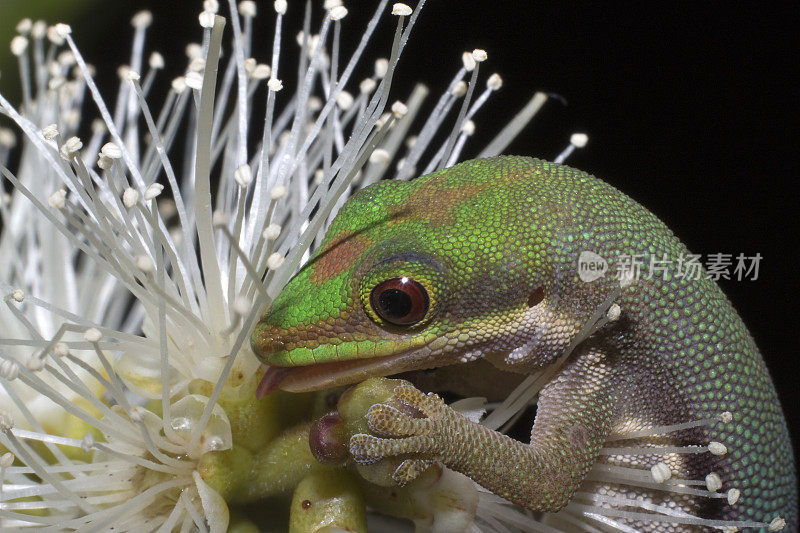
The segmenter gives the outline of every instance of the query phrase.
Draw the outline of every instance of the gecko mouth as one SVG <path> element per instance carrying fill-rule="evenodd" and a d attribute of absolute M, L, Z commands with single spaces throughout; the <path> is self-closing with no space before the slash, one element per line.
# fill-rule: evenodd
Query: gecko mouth
<path fill-rule="evenodd" d="M 359 382 L 369 377 L 390 375 L 410 370 L 419 370 L 441 365 L 426 365 L 423 359 L 427 352 L 423 350 L 415 350 L 387 356 L 367 359 L 356 359 L 338 362 L 322 363 L 293 367 L 268 366 L 255 394 L 260 398 L 279 389 L 289 392 L 306 392 Z"/>

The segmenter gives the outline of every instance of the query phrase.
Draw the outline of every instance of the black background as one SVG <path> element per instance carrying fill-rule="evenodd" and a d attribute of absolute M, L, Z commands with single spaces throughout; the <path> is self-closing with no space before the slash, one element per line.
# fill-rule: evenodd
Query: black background
<path fill-rule="evenodd" d="M 797 380 L 798 261 L 797 242 L 798 158 L 796 100 L 798 10 L 760 4 L 686 3 L 660 7 L 643 3 L 588 6 L 577 3 L 431 0 L 425 7 L 398 68 L 395 98 L 405 97 L 416 79 L 428 84 L 436 98 L 460 65 L 460 52 L 478 47 L 488 50 L 489 60 L 482 65 L 483 73 L 500 72 L 505 86 L 475 119 L 478 130 L 465 154 L 474 155 L 537 90 L 558 93 L 568 101 L 566 107 L 552 100 L 507 152 L 553 159 L 566 144 L 572 131 L 587 132 L 590 144 L 570 158 L 570 164 L 600 176 L 651 209 L 696 253 L 762 254 L 761 271 L 758 281 L 722 281 L 722 286 L 744 318 L 760 346 L 777 385 L 796 443 L 800 437 Z M 184 43 L 201 38 L 196 16 L 202 2 L 121 1 L 105 4 L 105 9 L 70 20 L 75 38 L 89 61 L 99 66 L 101 86 L 111 95 L 116 87 L 115 66 L 127 61 L 131 13 L 147 7 L 156 15 L 148 42 L 167 56 L 167 80 L 182 73 Z M 300 25 L 302 2 L 290 0 L 284 43 L 290 42 L 281 64 L 285 84 L 294 82 L 294 36 Z M 375 3 L 361 0 L 346 3 L 351 12 L 343 22 L 344 48 L 353 47 Z M 259 2 L 255 57 L 269 63 L 273 24 L 271 2 Z M 392 31 L 386 23 L 375 39 L 376 49 L 388 51 Z M 153 93 L 159 98 L 167 89 L 166 82 Z M 319 0 L 313 21 L 320 23 Z"/>

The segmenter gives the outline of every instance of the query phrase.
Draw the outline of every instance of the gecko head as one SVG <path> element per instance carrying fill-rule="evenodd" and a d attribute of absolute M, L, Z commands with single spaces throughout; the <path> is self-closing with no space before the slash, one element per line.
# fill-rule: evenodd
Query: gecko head
<path fill-rule="evenodd" d="M 385 181 L 364 189 L 345 204 L 333 222 L 319 248 L 274 301 L 253 332 L 250 342 L 256 355 L 270 367 L 259 390 L 262 395 L 276 388 L 292 391 L 312 390 L 356 382 L 371 376 L 438 367 L 474 359 L 491 352 L 511 350 L 542 335 L 535 323 L 547 315 L 546 288 L 550 278 L 544 246 L 537 244 L 536 232 L 509 232 L 506 225 L 520 222 L 515 200 L 507 195 L 508 160 L 498 158 L 468 162 L 409 182 Z"/>

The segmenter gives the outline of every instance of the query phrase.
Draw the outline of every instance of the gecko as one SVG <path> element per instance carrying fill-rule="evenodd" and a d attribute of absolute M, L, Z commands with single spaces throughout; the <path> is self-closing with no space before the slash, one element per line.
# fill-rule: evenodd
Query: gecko
<path fill-rule="evenodd" d="M 317 250 L 273 302 L 251 335 L 252 350 L 268 367 L 260 387 L 260 395 L 279 389 L 292 392 L 315 390 L 406 372 L 447 367 L 451 375 L 479 368 L 477 381 L 495 381 L 490 369 L 525 376 L 545 372 L 528 444 L 511 438 L 457 413 L 438 396 L 424 393 L 409 385 L 394 390 L 401 409 L 385 404 L 374 405 L 366 415 L 373 434 L 353 435 L 349 447 L 354 461 L 367 463 L 391 456 L 406 457 L 393 476 L 399 484 L 407 482 L 435 460 L 463 474 L 499 496 L 533 511 L 558 512 L 580 489 L 605 498 L 636 498 L 710 521 L 692 525 L 619 518 L 619 522 L 643 532 L 717 530 L 711 521 L 758 522 L 797 531 L 796 471 L 785 418 L 763 358 L 741 318 L 716 283 L 705 274 L 690 276 L 669 268 L 647 272 L 652 260 L 676 262 L 690 256 L 687 247 L 651 212 L 604 181 L 571 167 L 526 157 L 502 156 L 469 161 L 408 181 L 383 181 L 362 189 L 342 206 Z M 627 487 L 589 473 L 599 465 L 639 469 L 667 468 L 672 479 L 701 480 L 714 473 L 728 499 L 677 493 L 647 481 Z M 613 269 L 636 257 L 642 269 L 619 278 Z M 580 258 L 595 261 L 588 277 Z M 624 445 L 640 452 L 609 451 Z"/>

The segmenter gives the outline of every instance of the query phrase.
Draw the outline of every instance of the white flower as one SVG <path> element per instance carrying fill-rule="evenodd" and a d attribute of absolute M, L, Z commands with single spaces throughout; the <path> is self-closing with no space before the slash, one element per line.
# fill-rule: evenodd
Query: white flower
<path fill-rule="evenodd" d="M 204 454 L 237 446 L 232 419 L 218 402 L 221 396 L 256 375 L 259 364 L 249 348 L 248 335 L 262 312 L 305 259 L 343 201 L 353 191 L 386 177 L 405 179 L 455 164 L 475 127 L 473 118 L 501 84 L 494 75 L 480 94 L 474 96 L 484 51 L 465 67 L 453 57 L 455 75 L 415 135 L 404 122 L 418 114 L 429 90 L 421 85 L 388 112 L 389 92 L 397 61 L 421 8 L 379 1 L 373 20 L 399 25 L 388 59 L 378 59 L 372 77 L 360 81 L 351 76 L 359 62 L 373 61 L 375 23 L 368 26 L 354 55 L 340 62 L 337 79 L 330 80 L 331 29 L 347 11 L 335 4 L 328 13 L 315 12 L 319 33 L 299 40 L 311 59 L 297 86 L 283 82 L 278 71 L 283 19 L 288 3 L 274 2 L 275 43 L 271 66 L 250 59 L 250 36 L 254 4 L 233 13 L 225 40 L 217 2 L 206 2 L 198 33 L 204 45 L 191 47 L 192 59 L 164 99 L 150 94 L 155 76 L 161 75 L 165 61 L 141 44 L 152 19 L 145 12 L 134 16 L 135 48 L 116 107 L 104 101 L 68 27 L 21 24 L 13 49 L 41 80 L 23 80 L 26 96 L 18 109 L 0 95 L 0 109 L 18 125 L 19 140 L 7 130 L 0 131 L 0 227 L 0 526 L 129 531 L 184 528 L 218 532 L 228 529 L 228 504 L 200 475 L 197 463 Z M 477 505 L 480 524 L 489 532 L 495 519 L 516 527 L 533 519 L 485 492 Z M 478 155 L 498 155 L 533 117 L 547 97 L 539 92 Z M 70 61 L 50 62 L 40 51 L 48 40 L 71 51 Z M 526 405 L 537 391 L 530 389 L 521 404 L 503 405 L 494 414 L 497 427 Z M 6 166 L 17 140 L 24 148 L 14 171 Z M 78 139 L 79 125 L 97 117 L 90 138 Z M 261 141 L 251 153 L 246 142 L 253 131 Z M 180 133 L 192 141 L 185 153 L 176 139 Z M 255 102 L 265 102 L 265 116 L 254 116 Z M 584 137 L 571 141 L 569 151 L 586 143 Z"/>
<path fill-rule="evenodd" d="M 0 469 L 3 484 L 0 520 L 3 526 L 52 525 L 75 529 L 114 526 L 119 530 L 186 524 L 222 532 L 227 524 L 227 506 L 197 474 L 197 460 L 204 452 L 231 447 L 231 423 L 217 401 L 229 376 L 253 376 L 259 366 L 246 339 L 259 315 L 314 246 L 314 237 L 328 225 L 343 195 L 387 176 L 391 167 L 368 162 L 376 148 L 390 161 L 405 146 L 394 117 L 384 118 L 394 67 L 416 17 L 398 18 L 397 55 L 381 61 L 386 71 L 367 79 L 375 91 L 357 91 L 366 81 L 351 78 L 355 66 L 372 54 L 374 26 L 369 26 L 356 53 L 341 65 L 336 81 L 323 74 L 329 67 L 328 48 L 342 8 L 321 19 L 305 77 L 293 89 L 278 81 L 279 48 L 288 44 L 276 38 L 269 77 L 245 75 L 250 36 L 244 34 L 218 71 L 234 73 L 214 78 L 221 55 L 225 22 L 208 11 L 199 30 L 207 45 L 188 67 L 193 91 L 174 89 L 153 109 L 150 88 L 164 61 L 145 66 L 143 40 L 150 19 L 147 13 L 134 16 L 137 46 L 115 111 L 105 103 L 70 32 L 52 30 L 51 41 L 69 48 L 79 68 L 39 63 L 43 58 L 26 50 L 39 48 L 45 33 L 32 34 L 32 47 L 17 46 L 21 60 L 49 78 L 18 109 L 0 96 L 1 109 L 17 123 L 25 149 L 15 172 L 2 167 L 5 182 L 12 184 L 2 205 L 0 290 L 5 295 L 0 313 L 0 404 L 4 419 L 0 445 L 18 460 Z M 429 117 L 403 168 L 437 168 L 458 156 L 462 145 L 454 146 L 465 117 L 446 119 L 456 99 L 446 91 L 436 112 Z M 87 140 L 76 137 L 87 97 L 103 122 Z M 431 161 L 422 163 L 423 151 L 442 127 L 452 132 Z M 183 125 L 195 145 L 185 153 L 172 144 Z M 0 161 L 5 165 L 16 138 L 5 129 Z M 408 101 L 410 113 L 419 110 L 427 90 L 420 86 Z M 196 380 L 213 384 L 209 397 L 188 392 Z M 254 129 L 262 141 L 252 154 L 244 142 Z M 254 99 L 266 100 L 266 116 L 251 116 Z M 462 113 L 474 114 L 487 98 L 471 103 L 465 98 Z M 387 1 L 376 8 L 374 20 L 390 19 Z M 275 25 L 280 30 L 285 5 L 276 3 Z M 244 32 L 236 13 L 230 34 Z M 519 130 L 502 133 L 503 145 Z M 236 101 L 230 114 L 223 99 Z"/>

